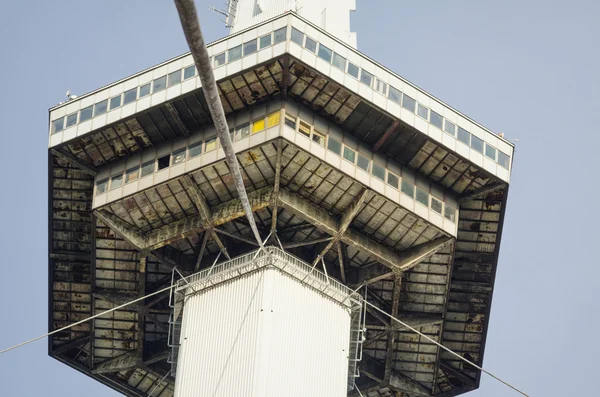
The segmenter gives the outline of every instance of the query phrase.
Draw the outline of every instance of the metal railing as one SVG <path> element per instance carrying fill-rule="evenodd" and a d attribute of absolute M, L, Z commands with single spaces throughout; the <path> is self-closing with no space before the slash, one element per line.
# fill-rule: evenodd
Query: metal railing
<path fill-rule="evenodd" d="M 274 268 L 301 282 L 305 285 L 333 300 L 348 310 L 351 319 L 349 352 L 348 357 L 348 390 L 352 390 L 354 386 L 354 379 L 360 376 L 358 369 L 358 363 L 362 358 L 362 344 L 364 340 L 365 326 L 365 316 L 363 298 L 356 292 L 307 263 L 292 255 L 276 247 L 268 246 L 218 264 L 216 262 L 209 268 L 189 276 L 175 280 L 175 271 L 172 280 L 174 286 L 170 302 L 172 309 L 170 320 L 169 346 L 172 348 L 170 360 L 173 377 L 176 373 L 177 361 L 183 309 L 186 297 L 199 293 L 215 287 L 220 284 L 261 269 Z"/>

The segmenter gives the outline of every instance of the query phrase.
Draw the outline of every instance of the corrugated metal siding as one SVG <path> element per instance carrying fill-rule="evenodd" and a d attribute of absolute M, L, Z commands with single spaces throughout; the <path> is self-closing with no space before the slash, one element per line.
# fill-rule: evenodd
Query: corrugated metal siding
<path fill-rule="evenodd" d="M 346 396 L 350 323 L 349 313 L 336 303 L 274 269 L 269 269 L 249 274 L 187 298 L 184 309 L 181 343 L 176 381 L 176 397 L 207 396 L 225 396 L 272 397 L 284 395 L 291 397 L 308 395 L 334 397 Z"/>

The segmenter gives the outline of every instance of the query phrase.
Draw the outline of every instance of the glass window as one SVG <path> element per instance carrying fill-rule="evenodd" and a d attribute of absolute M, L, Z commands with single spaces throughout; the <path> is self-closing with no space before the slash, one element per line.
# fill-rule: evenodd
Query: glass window
<path fill-rule="evenodd" d="M 106 192 L 108 184 L 108 179 L 104 179 L 104 180 L 97 182 L 96 189 L 96 195 Z"/>
<path fill-rule="evenodd" d="M 484 143 L 481 139 L 473 135 L 471 135 L 471 148 L 480 153 L 483 153 Z"/>
<path fill-rule="evenodd" d="M 417 114 L 422 118 L 426 120 L 430 119 L 429 118 L 429 109 L 419 103 L 417 103 Z"/>
<path fill-rule="evenodd" d="M 334 52 L 333 55 L 333 66 L 343 71 L 347 70 L 346 69 L 346 59 L 340 55 Z"/>
<path fill-rule="evenodd" d="M 129 183 L 134 181 L 138 179 L 139 175 L 139 167 L 135 167 L 128 169 L 126 172 L 125 179 L 125 183 Z"/>
<path fill-rule="evenodd" d="M 356 156 L 356 152 L 353 150 L 345 146 L 344 145 L 343 152 L 343 158 L 351 162 L 351 163 L 355 163 Z"/>
<path fill-rule="evenodd" d="M 93 105 L 90 106 L 85 108 L 80 111 L 80 119 L 79 121 L 80 123 L 88 120 L 92 118 L 93 112 Z"/>
<path fill-rule="evenodd" d="M 192 66 L 189 66 L 184 69 L 184 73 L 183 76 L 184 80 L 188 79 L 195 76 L 196 74 L 196 69 L 195 65 L 190 65 Z"/>
<path fill-rule="evenodd" d="M 216 137 L 214 137 L 207 139 L 205 142 L 205 152 L 208 152 L 216 149 Z"/>
<path fill-rule="evenodd" d="M 316 131 L 313 131 L 312 138 L 312 140 L 321 146 L 324 146 L 325 144 L 325 135 L 320 133 Z"/>
<path fill-rule="evenodd" d="M 389 172 L 388 171 L 387 177 L 387 181 L 388 185 L 389 185 L 397 189 L 398 189 L 399 185 L 399 180 L 398 176 L 395 175 Z"/>
<path fill-rule="evenodd" d="M 359 75 L 359 68 L 355 65 L 350 62 L 348 62 L 348 66 L 347 73 L 354 77 L 354 78 L 358 79 Z"/>
<path fill-rule="evenodd" d="M 181 69 L 168 74 L 168 87 L 181 83 L 182 77 L 182 73 Z"/>
<path fill-rule="evenodd" d="M 363 69 L 361 72 L 360 81 L 364 84 L 370 87 L 372 83 L 373 77 L 373 75 Z"/>
<path fill-rule="evenodd" d="M 260 49 L 267 48 L 265 47 L 271 46 L 272 42 L 272 37 L 270 33 L 267 35 L 263 36 L 259 39 L 260 41 Z"/>
<path fill-rule="evenodd" d="M 462 127 L 458 126 L 458 139 L 459 141 L 465 143 L 468 147 L 470 144 L 470 133 L 464 129 Z"/>
<path fill-rule="evenodd" d="M 270 128 L 276 126 L 280 124 L 280 117 L 281 113 L 282 112 L 278 111 L 267 116 L 267 128 Z"/>
<path fill-rule="evenodd" d="M 110 188 L 112 190 L 121 187 L 123 183 L 123 175 L 122 173 L 111 177 L 111 181 Z"/>
<path fill-rule="evenodd" d="M 154 161 L 150 161 L 143 164 L 142 163 L 141 170 L 141 176 L 142 178 L 155 172 L 155 163 Z"/>
<path fill-rule="evenodd" d="M 112 110 L 116 108 L 121 106 L 121 94 L 110 99 L 110 110 Z"/>
<path fill-rule="evenodd" d="M 429 193 L 422 189 L 417 187 L 416 190 L 416 201 L 428 207 L 429 205 Z"/>
<path fill-rule="evenodd" d="M 450 122 L 446 119 L 445 121 L 444 130 L 446 132 L 453 136 L 455 136 L 456 132 L 456 125 Z"/>
<path fill-rule="evenodd" d="M 401 103 L 401 91 L 391 86 L 390 85 L 388 95 L 388 99 L 389 99 L 399 104 Z"/>
<path fill-rule="evenodd" d="M 185 161 L 186 159 L 186 150 L 185 148 L 173 152 L 172 155 L 172 163 L 173 165 L 181 163 Z"/>
<path fill-rule="evenodd" d="M 402 105 L 402 107 L 408 110 L 413 113 L 415 112 L 415 108 L 416 102 L 414 99 L 409 96 L 405 94 L 403 94 Z"/>
<path fill-rule="evenodd" d="M 251 54 L 256 53 L 257 49 L 257 40 L 255 39 L 244 43 L 243 48 L 243 52 L 244 56 L 250 55 Z"/>
<path fill-rule="evenodd" d="M 202 143 L 201 141 L 194 144 L 190 145 L 189 145 L 188 149 L 189 153 L 189 158 L 193 158 L 199 156 L 202 152 Z"/>
<path fill-rule="evenodd" d="M 303 45 L 304 38 L 304 34 L 298 30 L 294 28 L 292 28 L 291 37 L 291 41 L 301 46 Z"/>
<path fill-rule="evenodd" d="M 151 85 L 152 84 L 148 83 L 144 85 L 139 87 L 139 93 L 138 98 L 141 98 L 146 96 L 150 94 L 151 90 Z"/>
<path fill-rule="evenodd" d="M 310 51 L 314 53 L 316 53 L 317 45 L 316 41 L 307 36 L 306 39 L 305 44 L 305 48 Z"/>
<path fill-rule="evenodd" d="M 232 48 L 228 50 L 228 62 L 232 62 L 241 58 L 242 56 L 242 45 L 238 45 L 238 46 Z"/>
<path fill-rule="evenodd" d="M 52 133 L 57 133 L 63 130 L 64 128 L 64 117 L 60 117 L 62 118 L 57 119 L 52 122 Z"/>
<path fill-rule="evenodd" d="M 378 79 L 376 79 L 375 82 L 375 90 L 385 96 L 387 93 L 387 84 Z"/>
<path fill-rule="evenodd" d="M 327 146 L 328 150 L 329 150 L 339 155 L 341 154 L 341 143 L 335 139 L 330 136 L 328 138 Z"/>
<path fill-rule="evenodd" d="M 107 110 L 108 100 L 104 100 L 94 105 L 94 117 L 104 114 Z"/>
<path fill-rule="evenodd" d="M 287 27 L 284 27 L 279 29 L 274 32 L 274 42 L 275 44 L 283 42 L 286 40 Z"/>
<path fill-rule="evenodd" d="M 123 103 L 124 105 L 135 101 L 137 96 L 137 88 L 132 88 L 134 89 L 129 90 L 124 93 L 124 98 Z"/>
<path fill-rule="evenodd" d="M 363 169 L 364 171 L 369 172 L 369 170 L 370 160 L 366 157 L 359 153 L 358 156 L 357 164 L 359 168 Z"/>
<path fill-rule="evenodd" d="M 385 181 L 385 175 L 386 173 L 385 168 L 377 163 L 373 162 L 372 169 L 372 175 L 382 180 L 383 181 Z"/>
<path fill-rule="evenodd" d="M 295 130 L 296 128 L 296 118 L 292 117 L 293 116 L 286 115 L 285 120 L 285 125 Z"/>
<path fill-rule="evenodd" d="M 434 111 L 432 110 L 430 110 L 430 123 L 437 127 L 441 130 L 443 129 L 443 117 Z"/>
<path fill-rule="evenodd" d="M 265 121 L 264 119 L 260 119 L 255 121 L 254 120 L 252 127 L 252 134 L 254 134 L 264 130 L 265 128 Z"/>
<path fill-rule="evenodd" d="M 486 143 L 485 148 L 485 155 L 489 158 L 495 161 L 496 159 L 496 149 Z"/>
<path fill-rule="evenodd" d="M 105 180 L 98 181 L 96 185 L 96 195 L 104 193 L 107 191 L 108 183 L 108 179 L 103 179 Z"/>
<path fill-rule="evenodd" d="M 431 209 L 440 214 L 442 213 L 442 202 L 434 197 L 432 195 L 431 200 Z"/>
<path fill-rule="evenodd" d="M 330 63 L 332 59 L 332 50 L 325 46 L 321 44 L 319 44 L 318 56 L 322 59 Z"/>
<path fill-rule="evenodd" d="M 245 139 L 249 136 L 250 128 L 250 123 L 246 123 L 236 127 L 235 136 L 235 140 Z"/>
<path fill-rule="evenodd" d="M 163 76 L 159 78 L 154 80 L 153 83 L 153 93 L 156 93 L 161 91 L 165 89 L 166 87 L 166 77 L 168 76 Z"/>
<path fill-rule="evenodd" d="M 506 154 L 501 151 L 498 151 L 498 164 L 507 169 L 509 169 L 510 157 Z"/>
<path fill-rule="evenodd" d="M 224 52 L 215 56 L 214 57 L 214 68 L 224 65 L 226 62 L 226 53 Z"/>
<path fill-rule="evenodd" d="M 412 198 L 414 198 L 415 189 L 415 185 L 409 181 L 405 178 L 403 178 L 402 180 L 401 187 L 401 192 Z"/>
<path fill-rule="evenodd" d="M 456 209 L 446 203 L 444 209 L 444 217 L 451 221 L 451 222 L 455 222 L 456 218 Z"/>
<path fill-rule="evenodd" d="M 160 171 L 169 167 L 170 165 L 170 158 L 171 158 L 170 154 L 169 154 L 157 159 L 159 160 L 157 160 L 158 167 L 157 165 L 157 170 Z"/>
<path fill-rule="evenodd" d="M 311 126 L 308 124 L 302 121 L 300 121 L 298 131 L 307 137 L 311 136 L 310 135 L 311 130 Z"/>
<path fill-rule="evenodd" d="M 66 119 L 66 127 L 64 128 L 67 128 L 76 124 L 77 122 L 77 118 L 78 114 L 76 111 L 75 113 L 68 115 Z"/>

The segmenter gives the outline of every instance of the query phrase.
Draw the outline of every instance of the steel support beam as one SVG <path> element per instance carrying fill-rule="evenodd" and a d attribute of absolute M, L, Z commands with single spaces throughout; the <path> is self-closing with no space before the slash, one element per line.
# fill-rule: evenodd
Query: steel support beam
<path fill-rule="evenodd" d="M 174 119 L 176 124 L 180 130 L 181 130 L 185 137 L 189 137 L 190 133 L 189 129 L 187 127 L 183 122 L 180 117 L 179 113 L 174 107 L 171 103 L 165 103 L 165 107 L 166 107 L 169 113 L 173 118 Z"/>
<path fill-rule="evenodd" d="M 66 352 L 74 348 L 77 348 L 91 341 L 91 336 L 86 336 L 84 337 L 83 337 L 56 347 L 53 346 L 52 353 L 53 354 L 61 354 Z"/>
<path fill-rule="evenodd" d="M 138 350 L 132 350 L 111 359 L 102 362 L 96 365 L 94 369 L 91 372 L 94 374 L 98 374 L 118 372 L 135 368 L 140 364 L 138 357 Z"/>
<path fill-rule="evenodd" d="M 391 379 L 395 355 L 394 354 L 394 347 L 396 332 L 393 328 L 388 334 L 387 341 L 386 358 L 385 365 L 384 378 L 384 382 L 389 382 Z M 395 276 L 394 289 L 392 299 L 392 305 L 391 316 L 397 318 L 399 310 L 400 295 L 402 283 L 402 275 L 399 274 Z"/>
<path fill-rule="evenodd" d="M 146 249 L 157 249 L 177 240 L 194 235 L 204 230 L 204 222 L 200 214 L 197 214 L 171 223 L 161 227 L 153 231 L 146 236 L 148 245 Z M 236 198 L 215 207 L 212 212 L 211 224 L 215 227 L 219 226 L 228 222 L 245 216 L 245 211 L 239 198 Z M 249 193 L 248 197 L 250 205 L 254 212 L 269 206 L 271 202 L 272 187 L 265 187 L 265 188 Z"/>
<path fill-rule="evenodd" d="M 212 214 L 204 196 L 200 190 L 197 184 L 187 173 L 180 178 L 180 182 L 197 208 L 203 223 L 204 230 L 211 234 L 212 239 L 218 244 L 219 248 L 228 259 L 230 259 L 229 253 L 219 237 L 216 233 L 213 225 L 211 221 L 212 219 Z"/>
<path fill-rule="evenodd" d="M 344 249 L 341 242 L 337 242 L 337 247 L 338 259 L 340 271 L 341 279 L 343 283 L 346 283 L 345 264 L 345 258 L 346 256 L 344 252 Z"/>
<path fill-rule="evenodd" d="M 359 213 L 364 203 L 369 192 L 367 189 L 363 189 L 347 208 L 338 223 L 336 233 L 332 235 L 332 238 L 326 246 L 315 259 L 312 264 L 314 267 L 325 255 L 331 249 L 340 241 L 344 234 L 348 229 L 352 221 Z"/>
<path fill-rule="evenodd" d="M 467 201 L 496 191 L 505 188 L 507 185 L 504 183 L 498 183 L 487 186 L 484 186 L 474 191 L 466 193 L 466 194 L 459 197 L 459 202 Z"/>
<path fill-rule="evenodd" d="M 443 322 L 442 314 L 416 313 L 401 313 L 396 316 L 399 320 L 413 328 L 421 328 L 427 326 L 439 324 Z M 367 324 L 366 327 L 368 330 L 381 331 L 393 331 L 391 330 L 400 331 L 408 329 L 395 321 L 393 324 L 388 326 L 371 325 Z"/>
<path fill-rule="evenodd" d="M 399 120 L 395 120 L 385 132 L 375 143 L 371 149 L 372 150 L 370 151 L 377 152 L 380 148 L 390 136 L 393 132 L 398 126 L 399 124 Z"/>
<path fill-rule="evenodd" d="M 333 237 L 325 237 L 327 238 L 322 238 L 306 241 L 295 242 L 283 244 L 283 249 L 288 249 L 300 247 L 310 245 L 318 244 L 324 242 L 331 241 Z"/>
<path fill-rule="evenodd" d="M 275 169 L 275 176 L 273 193 L 272 198 L 272 204 L 271 232 L 276 233 L 277 227 L 278 203 L 278 197 L 280 185 L 282 162 L 283 143 L 283 139 L 278 139 L 277 144 L 277 151 Z"/>
<path fill-rule="evenodd" d="M 381 383 L 380 388 L 388 387 L 394 391 L 398 392 L 407 393 L 411 395 L 430 396 L 429 390 L 422 385 L 397 370 L 391 370 L 389 378 L 389 381 L 383 381 L 385 370 L 385 364 L 375 359 L 367 354 L 363 354 L 363 359 L 361 362 L 361 372 L 368 376 L 370 378 Z"/>
<path fill-rule="evenodd" d="M 476 380 L 471 378 L 445 362 L 442 360 L 440 360 L 440 366 L 443 371 L 460 380 L 463 384 L 473 386 L 477 385 L 476 384 Z"/>

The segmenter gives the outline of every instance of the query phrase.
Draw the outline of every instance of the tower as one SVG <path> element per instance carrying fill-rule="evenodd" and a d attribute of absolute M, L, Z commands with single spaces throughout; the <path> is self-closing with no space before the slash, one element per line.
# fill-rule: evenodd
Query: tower
<path fill-rule="evenodd" d="M 208 47 L 247 195 L 264 248 L 254 238 L 212 122 L 192 58 L 188 53 L 50 109 L 49 151 L 50 179 L 50 329 L 55 329 L 130 300 L 174 285 L 172 290 L 54 336 L 49 341 L 50 355 L 129 396 L 247 395 L 252 396 L 284 395 L 345 396 L 367 391 L 372 395 L 457 395 L 478 387 L 481 373 L 364 304 L 364 299 L 479 365 L 482 361 L 514 147 L 501 137 L 357 51 L 352 40 L 335 32 L 336 26 L 349 33 L 349 25 L 329 23 L 328 11 L 345 18 L 322 1 L 320 14 L 309 15 L 309 0 L 293 11 L 268 0 L 230 2 L 232 33 Z M 354 2 L 337 3 L 351 11 Z M 244 14 L 251 4 L 256 15 Z"/>

